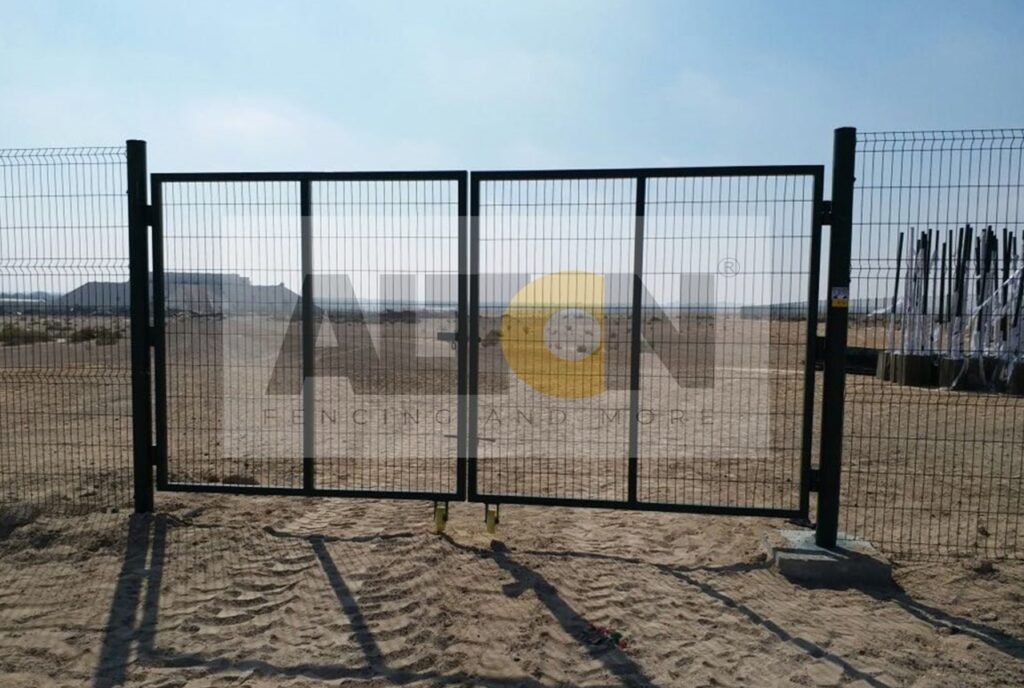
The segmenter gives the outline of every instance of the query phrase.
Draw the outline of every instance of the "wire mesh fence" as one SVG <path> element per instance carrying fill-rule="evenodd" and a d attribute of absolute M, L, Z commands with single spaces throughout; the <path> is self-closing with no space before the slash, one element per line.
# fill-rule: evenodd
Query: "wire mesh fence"
<path fill-rule="evenodd" d="M 471 384 L 476 383 L 477 422 L 469 421 L 478 438 L 469 445 L 477 450 L 470 484 L 483 494 L 511 497 L 625 502 L 628 496 L 627 462 L 630 420 L 630 323 L 631 280 L 618 280 L 615 307 L 605 308 L 605 275 L 628 275 L 632 272 L 637 180 L 626 173 L 613 179 L 487 179 L 474 174 L 475 254 L 479 283 L 474 292 L 479 323 L 476 366 L 471 365 Z"/>
<path fill-rule="evenodd" d="M 51 512 L 68 513 L 126 507 L 132 501 L 131 377 L 125 149 L 117 147 L 14 150 L 0 150 L 0 429 L 0 503 L 25 505 Z"/>
<path fill-rule="evenodd" d="M 162 182 L 155 200 L 162 213 L 161 255 L 154 271 L 157 321 L 163 350 L 159 351 L 157 405 L 165 404 L 166 437 L 158 437 L 158 445 L 166 448 L 166 479 L 173 483 L 271 486 L 297 489 L 302 487 L 301 341 L 284 343 L 294 316 L 298 322 L 301 286 L 299 186 L 297 182 L 260 181 L 256 182 Z M 265 409 L 262 403 L 272 373 L 301 380 L 276 408 Z"/>
<path fill-rule="evenodd" d="M 1020 556 L 1024 525 L 1024 368 L 1021 363 L 1022 240 L 1024 236 L 1024 130 L 864 133 L 858 134 L 849 337 L 861 367 L 847 378 L 842 513 L 843 529 L 866 537 L 891 552 L 917 555 Z"/>
<path fill-rule="evenodd" d="M 773 168 L 474 173 L 474 312 L 479 316 L 475 361 L 470 367 L 477 417 L 470 421 L 471 482 L 481 499 L 751 513 L 806 514 L 804 471 L 810 456 L 810 436 L 804 433 L 813 400 L 807 352 L 815 334 L 809 304 L 817 300 L 817 214 L 821 193 L 822 168 Z"/>
<path fill-rule="evenodd" d="M 321 181 L 312 186 L 314 260 L 322 267 L 316 268 L 316 304 L 324 310 L 316 367 L 317 436 L 315 446 L 318 485 L 323 488 L 430 494 L 454 494 L 458 487 L 457 460 L 459 444 L 459 350 L 453 337 L 460 327 L 459 305 L 460 253 L 464 241 L 465 191 L 456 178 L 417 180 L 357 181 Z"/>
<path fill-rule="evenodd" d="M 819 231 L 816 214 L 821 193 L 821 170 L 781 170 L 736 175 L 659 177 L 647 181 L 643 259 L 642 338 L 649 353 L 643 356 L 640 374 L 639 490 L 641 500 L 657 503 L 685 503 L 798 512 L 803 508 L 802 474 L 810 459 L 812 398 L 806 393 L 813 385 L 813 372 L 807 365 L 809 353 L 813 353 L 814 309 L 818 291 Z"/>
<path fill-rule="evenodd" d="M 469 187 L 465 173 L 154 175 L 153 303 L 156 356 L 155 426 L 160 486 L 180 489 L 459 498 L 486 500 L 795 516 L 807 515 L 816 397 L 812 352 L 818 323 L 822 167 L 480 173 Z M 1024 130 L 860 134 L 858 139 L 841 509 L 842 528 L 898 555 L 1020 556 L 1024 513 L 1024 368 L 1021 363 L 1024 292 Z M 0 480 L 0 501 L 76 513 L 126 507 L 132 492 L 132 373 L 125 148 L 0 150 Z"/>
<path fill-rule="evenodd" d="M 155 175 L 154 202 L 159 219 L 155 291 L 158 336 L 157 403 L 165 405 L 165 419 L 157 418 L 163 484 L 174 489 L 236 490 L 405 496 L 453 495 L 458 491 L 459 396 L 460 368 L 453 335 L 459 330 L 466 187 L 460 173 L 321 175 Z"/>

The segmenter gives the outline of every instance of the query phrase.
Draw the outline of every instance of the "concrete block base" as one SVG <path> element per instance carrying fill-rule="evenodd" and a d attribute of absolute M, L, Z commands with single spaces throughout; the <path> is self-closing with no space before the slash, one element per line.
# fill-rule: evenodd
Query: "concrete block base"
<path fill-rule="evenodd" d="M 815 587 L 837 588 L 886 586 L 892 584 L 891 564 L 880 555 L 870 543 L 840 533 L 836 551 L 817 547 L 814 531 L 796 530 L 782 530 L 771 533 L 765 540 L 766 553 L 771 566 L 788 579 L 799 584 Z"/>
<path fill-rule="evenodd" d="M 952 358 L 941 358 L 939 361 L 939 386 L 946 388 L 952 388 L 963 368 L 963 360 Z"/>
<path fill-rule="evenodd" d="M 983 357 L 981 364 L 976 357 L 971 357 L 967 362 L 965 371 L 964 359 L 941 359 L 939 365 L 939 381 L 942 386 L 952 388 L 961 391 L 983 391 L 987 390 L 1004 391 L 999 383 L 998 374 L 1001 366 L 999 361 L 992 357 Z"/>
<path fill-rule="evenodd" d="M 932 357 L 927 355 L 893 354 L 892 361 L 893 374 L 892 378 L 897 384 L 921 387 L 930 387 L 936 384 L 936 369 Z"/>

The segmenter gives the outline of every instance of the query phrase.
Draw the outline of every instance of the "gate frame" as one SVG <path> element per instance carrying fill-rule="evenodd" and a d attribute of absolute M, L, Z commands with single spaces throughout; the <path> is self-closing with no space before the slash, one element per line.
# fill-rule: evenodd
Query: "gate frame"
<path fill-rule="evenodd" d="M 468 294 L 462 276 L 466 275 L 467 251 L 467 205 L 468 171 L 443 171 L 322 172 L 156 173 L 150 175 L 151 205 L 146 208 L 147 221 L 152 230 L 153 322 L 149 343 L 154 347 L 155 375 L 155 444 L 152 448 L 152 463 L 156 468 L 156 489 L 163 491 L 254 495 L 309 496 L 423 500 L 439 502 L 464 501 L 466 493 L 465 414 L 467 381 L 466 343 Z M 458 263 L 459 268 L 457 322 L 457 383 L 454 392 L 457 399 L 457 446 L 455 454 L 456 488 L 454 492 L 435 492 L 330 488 L 316 488 L 313 446 L 313 427 L 307 421 L 314 412 L 310 401 L 314 388 L 312 321 L 314 274 L 311 245 L 312 217 L 311 182 L 351 182 L 422 181 L 444 181 L 457 183 Z M 164 241 L 163 230 L 163 185 L 169 183 L 218 183 L 291 182 L 299 185 L 299 199 L 302 283 L 303 389 L 303 487 L 294 487 L 171 482 L 168 478 L 166 337 Z"/>
<path fill-rule="evenodd" d="M 809 493 L 817 488 L 817 475 L 811 466 L 814 414 L 814 400 L 822 226 L 831 222 L 824 199 L 824 165 L 769 165 L 764 166 L 706 166 L 696 167 L 473 171 L 470 178 L 469 343 L 468 389 L 469 403 L 467 426 L 468 490 L 467 501 L 489 505 L 512 504 L 558 506 L 786 518 L 806 522 L 809 515 Z M 638 325 L 642 301 L 643 251 L 647 180 L 654 178 L 749 177 L 799 176 L 812 178 L 812 199 L 808 277 L 808 293 L 800 463 L 799 506 L 795 509 L 676 503 L 645 502 L 637 499 L 638 453 L 638 420 L 641 334 Z M 479 323 L 480 311 L 479 283 L 480 181 L 553 181 L 554 180 L 632 179 L 636 181 L 634 248 L 632 323 L 630 362 L 630 429 L 627 458 L 628 464 L 627 500 L 619 500 L 498 494 L 484 494 L 479 491 L 478 470 Z"/>
<path fill-rule="evenodd" d="M 413 172 L 169 173 L 150 175 L 150 198 L 147 203 L 146 141 L 127 141 L 127 195 L 131 320 L 134 499 L 136 513 L 153 511 L 153 472 L 156 468 L 156 489 L 167 491 L 244 494 L 330 496 L 476 502 L 491 505 L 505 503 L 792 518 L 807 523 L 810 491 L 819 493 L 816 544 L 833 550 L 837 540 L 843 423 L 848 304 L 834 298 L 833 288 L 848 296 L 856 134 L 854 127 L 835 129 L 831 202 L 823 199 L 824 165 L 590 169 L 468 172 L 464 171 Z M 710 177 L 773 176 L 809 176 L 813 178 L 810 259 L 808 283 L 799 509 L 783 509 L 641 502 L 635 494 L 638 468 L 636 414 L 631 412 L 626 501 L 481 494 L 477 488 L 479 335 L 479 182 L 492 181 L 634 178 L 637 183 L 634 237 L 633 310 L 634 329 L 631 339 L 631 409 L 636 409 L 639 390 L 637 304 L 642 300 L 637 285 L 642 283 L 646 182 L 652 177 Z M 304 431 L 303 488 L 170 482 L 168 476 L 162 185 L 175 182 L 245 182 L 278 181 L 299 183 L 300 191 L 304 323 L 309 323 L 313 296 L 312 256 L 308 250 L 312 213 L 310 191 L 312 181 L 423 181 L 428 180 L 457 182 L 459 270 L 456 345 L 458 351 L 456 489 L 453 493 L 327 489 L 316 488 L 311 437 Z M 832 226 L 829 252 L 826 337 L 817 338 L 822 225 Z M 824 368 L 820 470 L 811 467 L 814 414 L 814 378 L 817 364 Z M 303 325 L 303 374 L 313 373 L 308 329 Z M 150 276 L 152 280 L 152 324 L 150 320 Z M 150 227 L 152 231 L 152 268 L 149 255 Z"/>

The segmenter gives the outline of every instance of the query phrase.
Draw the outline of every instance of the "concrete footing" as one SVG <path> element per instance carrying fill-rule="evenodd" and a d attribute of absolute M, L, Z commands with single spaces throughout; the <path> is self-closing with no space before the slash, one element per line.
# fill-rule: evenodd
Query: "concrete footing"
<path fill-rule="evenodd" d="M 774 569 L 790 580 L 807 586 L 835 588 L 887 586 L 892 583 L 891 564 L 878 553 L 870 543 L 840 533 L 836 550 L 830 550 L 819 547 L 815 544 L 815 535 L 813 531 L 797 530 L 782 530 L 771 533 L 765 540 L 764 544 L 769 561 Z"/>
<path fill-rule="evenodd" d="M 879 352 L 875 375 L 878 379 L 896 383 L 902 385 L 922 387 L 934 387 L 938 381 L 938 373 L 934 357 L 927 355 L 913 355 L 889 352 Z"/>
<path fill-rule="evenodd" d="M 944 358 L 939 361 L 939 381 L 943 386 L 962 391 L 979 391 L 993 388 L 997 371 L 997 361 L 989 357 L 983 358 L 980 364 L 976 357 L 971 357 L 965 362 L 963 358 Z"/>
<path fill-rule="evenodd" d="M 1003 393 L 1024 397 L 1024 363 L 1008 361 L 991 356 L 985 356 L 979 361 L 978 357 L 954 358 L 944 356 L 918 355 L 878 351 L 874 374 L 877 379 L 902 385 L 920 387 L 938 387 L 960 391 L 982 391 Z"/>
<path fill-rule="evenodd" d="M 933 358 L 927 355 L 894 354 L 894 381 L 901 385 L 921 387 L 934 387 L 937 381 L 936 369 Z"/>

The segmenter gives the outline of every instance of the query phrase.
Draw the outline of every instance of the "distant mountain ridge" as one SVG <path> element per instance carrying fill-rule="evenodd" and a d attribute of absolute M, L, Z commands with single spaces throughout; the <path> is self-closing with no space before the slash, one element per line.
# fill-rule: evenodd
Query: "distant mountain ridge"
<path fill-rule="evenodd" d="M 272 285 L 254 285 L 250 278 L 231 273 L 169 272 L 164 274 L 165 307 L 168 313 L 185 312 L 204 315 L 249 313 L 291 315 L 302 297 L 282 284 Z M 127 312 L 130 306 L 130 282 L 89 281 L 63 295 L 39 290 L 28 292 L 0 292 L 0 308 L 24 310 L 41 307 L 51 310 Z M 694 314 L 734 313 L 746 318 L 765 318 L 792 319 L 806 317 L 807 302 L 796 301 L 770 304 L 747 305 L 725 302 L 710 304 L 689 305 L 678 303 L 644 305 L 644 312 L 650 314 L 659 310 L 667 314 L 684 312 Z M 332 311 L 361 311 L 365 313 L 383 313 L 394 311 L 455 310 L 456 302 L 389 299 L 327 299 L 316 299 L 317 307 Z M 849 304 L 850 315 L 865 315 L 888 312 L 892 301 L 886 298 L 852 299 Z M 509 304 L 485 301 L 479 305 L 483 313 L 505 312 Z M 606 312 L 629 312 L 633 306 L 625 304 L 604 304 Z M 818 302 L 818 316 L 823 318 L 828 306 L 827 299 Z M 150 298 L 153 293 L 153 278 L 150 274 Z"/>
<path fill-rule="evenodd" d="M 249 278 L 234 274 L 182 272 L 169 272 L 164 274 L 165 309 L 169 312 L 188 312 L 198 314 L 235 314 L 239 313 L 292 314 L 300 296 L 283 285 L 254 285 Z M 62 296 L 57 303 L 69 309 L 125 311 L 130 307 L 130 282 L 107 282 L 95 281 L 86 283 Z M 149 288 L 151 299 L 153 292 L 153 277 L 151 274 Z"/>

